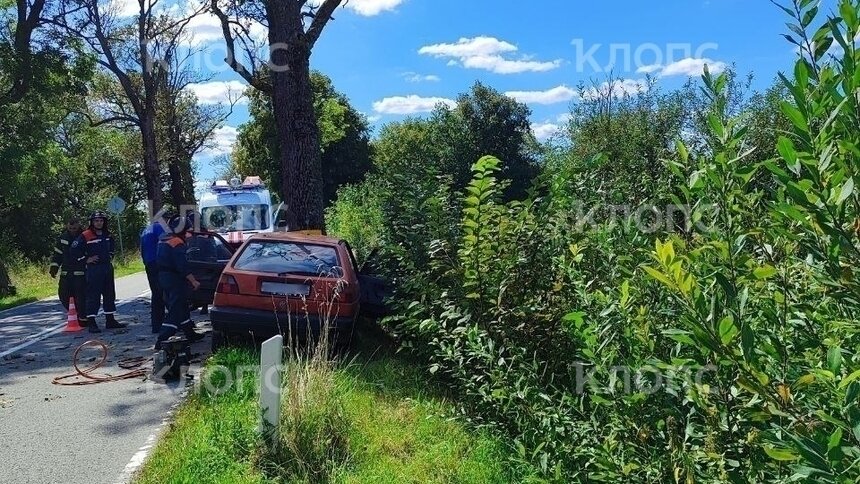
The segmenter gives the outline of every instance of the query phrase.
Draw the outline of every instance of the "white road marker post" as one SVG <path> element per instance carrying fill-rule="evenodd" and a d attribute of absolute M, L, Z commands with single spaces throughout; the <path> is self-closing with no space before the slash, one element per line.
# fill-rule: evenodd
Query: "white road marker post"
<path fill-rule="evenodd" d="M 277 430 L 280 418 L 281 402 L 282 364 L 283 338 L 280 334 L 263 342 L 261 349 L 260 388 L 260 396 L 261 416 L 260 429 L 262 433 L 272 432 L 274 434 Z"/>

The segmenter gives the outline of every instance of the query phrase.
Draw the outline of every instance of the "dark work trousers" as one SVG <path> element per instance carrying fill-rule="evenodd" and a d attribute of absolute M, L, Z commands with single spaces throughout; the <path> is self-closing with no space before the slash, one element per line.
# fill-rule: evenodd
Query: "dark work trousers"
<path fill-rule="evenodd" d="M 87 306 L 86 283 L 86 279 L 85 275 L 75 275 L 69 274 L 67 275 L 61 275 L 59 279 L 58 296 L 64 308 L 68 313 L 70 297 L 74 299 L 76 310 L 83 318 Z"/>
<path fill-rule="evenodd" d="M 86 272 L 86 286 L 87 299 L 86 316 L 89 318 L 95 318 L 103 301 L 103 307 L 105 315 L 113 315 L 116 311 L 116 299 L 113 266 L 109 263 L 88 264 Z"/>
<path fill-rule="evenodd" d="M 157 342 L 161 342 L 166 340 L 175 335 L 177 331 L 182 331 L 187 335 L 193 332 L 193 323 L 191 319 L 188 301 L 188 291 L 186 279 L 174 273 L 163 271 L 159 271 L 159 282 L 164 293 L 166 308 L 167 306 L 167 316 L 161 327 Z"/>
<path fill-rule="evenodd" d="M 146 263 L 145 268 L 149 286 L 151 291 L 151 322 L 152 332 L 159 332 L 163 323 L 165 318 L 165 304 L 163 290 L 159 282 L 158 267 L 156 262 Z"/>

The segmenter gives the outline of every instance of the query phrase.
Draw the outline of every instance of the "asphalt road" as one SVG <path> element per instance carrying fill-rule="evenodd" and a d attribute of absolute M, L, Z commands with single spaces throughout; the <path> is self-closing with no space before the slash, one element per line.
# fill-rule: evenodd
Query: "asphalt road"
<path fill-rule="evenodd" d="M 71 361 L 75 349 L 86 340 L 100 340 L 109 346 L 108 362 L 95 372 L 116 375 L 127 371 L 116 366 L 119 360 L 131 357 L 148 357 L 152 355 L 155 336 L 150 333 L 149 310 L 149 293 L 145 275 L 141 273 L 116 280 L 118 308 L 117 319 L 129 325 L 125 330 L 105 330 L 103 315 L 98 318 L 104 333 L 92 335 L 86 331 L 65 334 L 66 314 L 56 297 L 0 312 L 0 483 L 108 483 L 127 482 L 143 461 L 163 428 L 165 421 L 191 387 L 191 379 L 171 384 L 158 383 L 143 377 L 85 386 L 63 386 L 51 384 L 54 377 L 74 372 Z M 193 345 L 194 363 L 206 357 L 209 347 L 209 337 Z M 85 361 L 93 360 L 101 353 L 96 349 L 84 349 L 81 354 Z M 195 314 L 199 331 L 208 327 L 208 321 Z M 199 368 L 196 363 L 189 373 L 196 374 Z"/>

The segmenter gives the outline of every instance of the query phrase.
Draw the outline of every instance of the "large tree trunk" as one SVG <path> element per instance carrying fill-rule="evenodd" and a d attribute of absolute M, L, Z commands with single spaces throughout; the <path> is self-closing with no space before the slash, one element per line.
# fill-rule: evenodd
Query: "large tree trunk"
<path fill-rule="evenodd" d="M 301 2 L 268 2 L 269 38 L 272 47 L 271 61 L 272 99 L 277 137 L 280 143 L 281 195 L 286 207 L 286 220 L 289 230 L 324 229 L 321 158 L 319 134 L 313 104 L 313 94 L 310 81 L 310 48 L 305 42 L 301 20 Z"/>
<path fill-rule="evenodd" d="M 182 205 L 189 205 L 195 203 L 195 197 L 193 187 L 193 183 L 190 160 L 183 160 L 177 155 L 172 155 L 168 162 L 168 172 L 170 179 L 170 194 L 174 204 L 178 207 Z"/>
<path fill-rule="evenodd" d="M 157 70 L 160 65 L 151 57 L 148 45 L 150 40 L 149 35 L 152 19 L 152 15 L 144 15 L 143 3 L 141 3 L 141 12 L 138 18 L 138 38 L 140 51 L 141 73 L 144 97 L 142 103 L 138 103 L 138 116 L 140 123 L 144 160 L 143 172 L 148 196 L 153 214 L 158 212 L 163 207 L 163 190 L 161 178 L 161 169 L 158 157 L 156 124 L 156 108 L 158 88 Z"/>
<path fill-rule="evenodd" d="M 157 140 L 154 123 L 154 108 L 150 111 L 148 106 L 146 110 L 140 118 L 141 122 L 141 133 L 143 149 L 143 169 L 144 179 L 146 184 L 147 196 L 150 202 L 154 213 L 161 209 L 163 202 L 162 186 L 160 172 L 157 150 Z"/>

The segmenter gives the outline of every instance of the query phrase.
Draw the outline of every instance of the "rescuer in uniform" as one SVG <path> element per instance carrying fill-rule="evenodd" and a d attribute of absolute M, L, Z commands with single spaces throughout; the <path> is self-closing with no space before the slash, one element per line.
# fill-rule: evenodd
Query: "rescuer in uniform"
<path fill-rule="evenodd" d="M 173 336 L 180 329 L 191 342 L 196 341 L 204 337 L 194 331 L 194 324 L 190 316 L 188 297 L 188 284 L 195 291 L 201 286 L 192 273 L 187 258 L 186 234 L 191 229 L 193 220 L 190 216 L 186 217 L 178 215 L 171 218 L 169 224 L 170 230 L 161 236 L 157 250 L 157 260 L 159 284 L 164 292 L 167 315 L 161 326 L 161 330 L 157 339 L 156 349 L 160 348 L 160 343 Z"/>
<path fill-rule="evenodd" d="M 165 306 L 162 289 L 159 283 L 157 261 L 157 250 L 161 236 L 167 231 L 166 226 L 172 215 L 165 213 L 160 213 L 154 221 L 141 232 L 140 241 L 140 253 L 144 264 L 148 282 L 151 292 L 151 329 L 153 334 L 159 334 L 165 315 Z"/>
<path fill-rule="evenodd" d="M 107 226 L 107 217 L 104 212 L 98 211 L 91 215 L 89 228 L 78 237 L 73 244 L 72 249 L 77 256 L 78 261 L 86 264 L 86 290 L 87 298 L 86 307 L 87 325 L 91 333 L 101 333 L 96 318 L 103 299 L 103 307 L 106 318 L 106 329 L 117 329 L 126 327 L 115 319 L 116 303 L 114 276 L 114 270 L 112 260 L 115 250 L 115 244 L 114 239 Z"/>
<path fill-rule="evenodd" d="M 70 298 L 74 298 L 76 309 L 83 312 L 86 305 L 86 290 L 85 265 L 76 259 L 70 247 L 81 234 L 81 225 L 77 218 L 69 218 L 66 224 L 66 231 L 57 238 L 49 271 L 53 279 L 59 274 L 58 296 L 61 303 L 68 313 Z"/>

